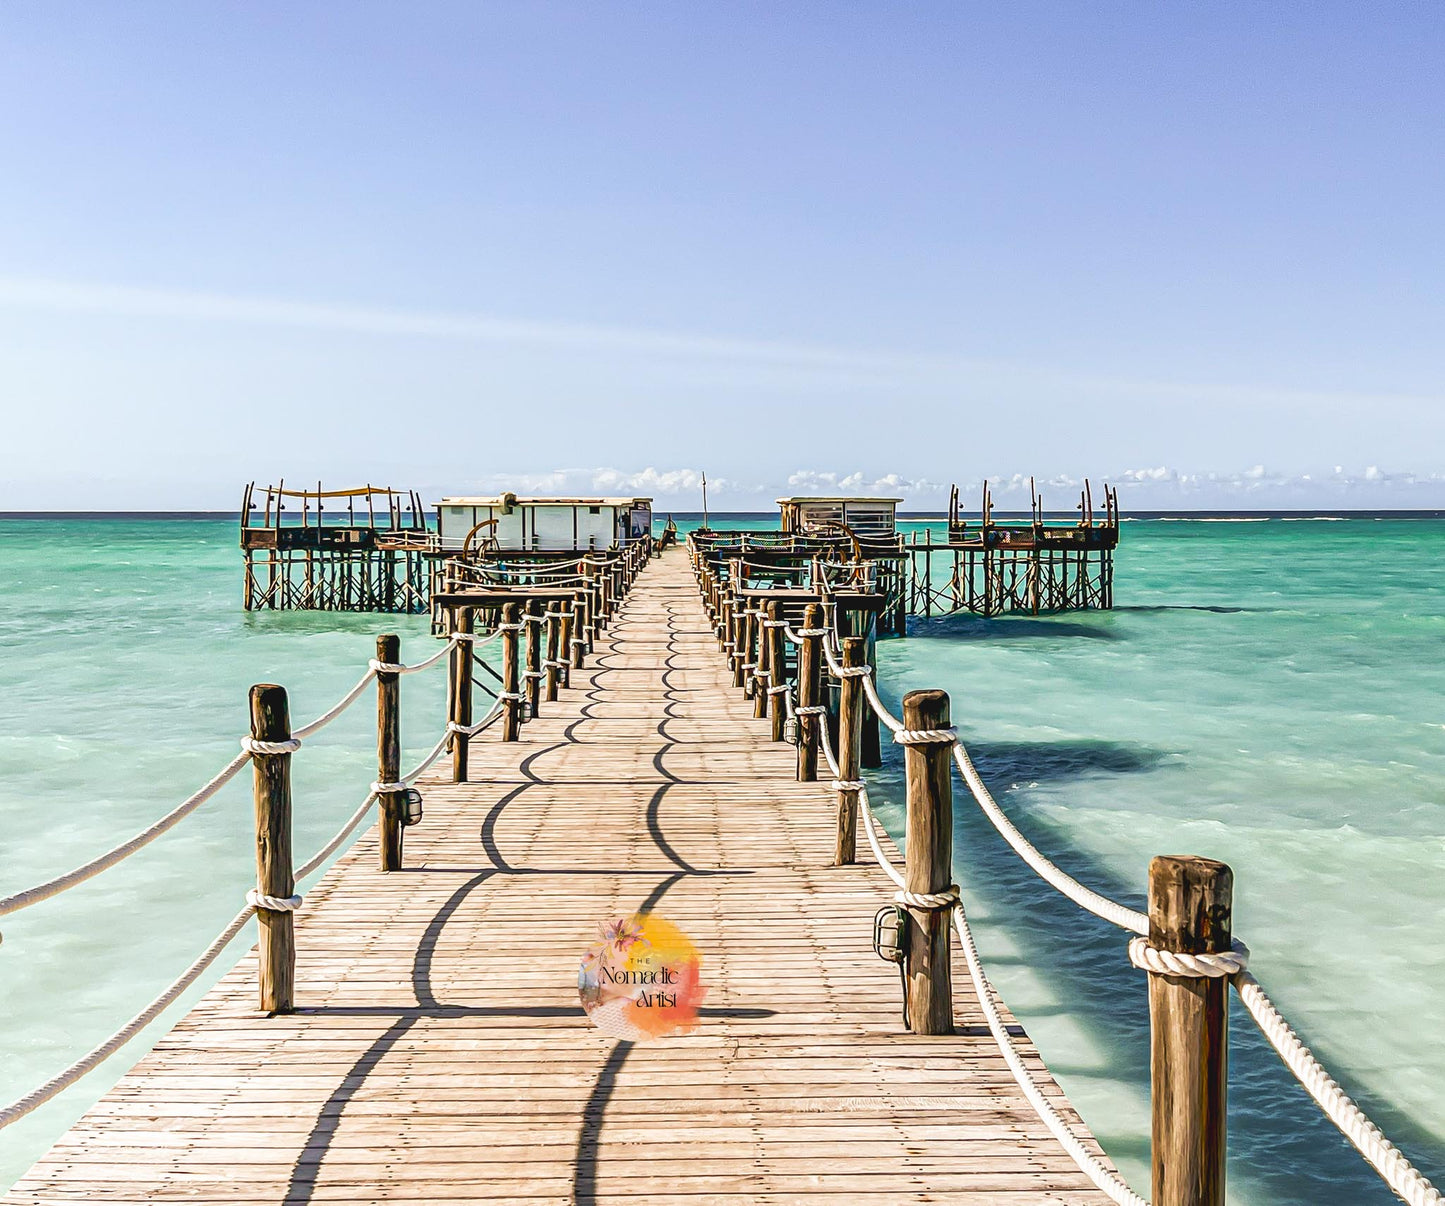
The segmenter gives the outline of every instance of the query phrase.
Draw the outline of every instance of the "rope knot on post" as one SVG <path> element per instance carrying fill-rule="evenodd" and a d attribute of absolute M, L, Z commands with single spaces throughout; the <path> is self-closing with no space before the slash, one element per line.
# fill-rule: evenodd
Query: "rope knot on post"
<path fill-rule="evenodd" d="M 373 657 L 369 662 L 369 666 L 372 671 L 378 673 L 401 674 L 406 673 L 409 668 L 403 663 L 383 661 Z"/>
<path fill-rule="evenodd" d="M 935 729 L 898 729 L 893 736 L 894 742 L 905 746 L 933 744 L 956 744 L 958 739 L 956 730 L 952 727 Z"/>
<path fill-rule="evenodd" d="M 864 781 L 856 779 L 833 779 L 830 783 L 830 789 L 834 791 L 851 791 L 855 792 L 864 790 L 867 787 Z"/>
<path fill-rule="evenodd" d="M 269 755 L 292 754 L 301 748 L 301 740 L 297 738 L 292 738 L 276 741 L 270 741 L 257 739 L 248 735 L 241 738 L 241 748 L 252 755 Z"/>
<path fill-rule="evenodd" d="M 281 897 L 265 894 L 254 888 L 248 891 L 245 898 L 248 905 L 256 909 L 265 909 L 274 912 L 294 912 L 300 908 L 303 902 L 303 897 L 297 893 L 286 897 Z"/>
<path fill-rule="evenodd" d="M 1134 967 L 1157 974 L 1190 978 L 1231 978 L 1246 970 L 1249 960 L 1249 948 L 1236 938 L 1232 943 L 1232 949 L 1227 952 L 1193 954 L 1164 950 L 1152 946 L 1146 937 L 1132 938 L 1127 947 L 1130 961 Z"/>
<path fill-rule="evenodd" d="M 406 780 L 397 780 L 395 781 L 376 781 L 371 784 L 371 791 L 375 794 L 399 793 L 407 791 L 410 785 Z M 459 731 L 465 733 L 469 731 L 459 725 L 454 730 L 449 723 L 449 731 Z"/>
<path fill-rule="evenodd" d="M 932 893 L 914 892 L 903 888 L 894 894 L 894 901 L 904 906 L 921 909 L 950 909 L 960 903 L 959 886 L 955 884 L 940 892 Z"/>

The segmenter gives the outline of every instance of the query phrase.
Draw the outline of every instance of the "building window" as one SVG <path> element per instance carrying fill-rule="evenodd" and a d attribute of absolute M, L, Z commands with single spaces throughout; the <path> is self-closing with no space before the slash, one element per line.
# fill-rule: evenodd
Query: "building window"
<path fill-rule="evenodd" d="M 600 514 L 601 509 L 600 506 L 589 506 L 589 513 L 595 515 Z"/>

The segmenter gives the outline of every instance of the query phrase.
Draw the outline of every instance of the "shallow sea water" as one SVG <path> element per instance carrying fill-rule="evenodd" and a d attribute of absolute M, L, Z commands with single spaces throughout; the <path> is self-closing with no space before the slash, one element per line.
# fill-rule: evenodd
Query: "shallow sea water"
<path fill-rule="evenodd" d="M 1236 931 L 1252 945 L 1255 972 L 1328 1066 L 1428 1175 L 1445 1173 L 1445 681 L 1439 653 L 1445 632 L 1445 521 L 1352 519 L 1340 522 L 1126 522 L 1112 612 L 1045 618 L 913 620 L 908 639 L 881 642 L 878 658 L 885 697 L 925 685 L 950 691 L 955 721 L 996 795 L 1026 833 L 1076 877 L 1140 906 L 1148 857 L 1185 851 L 1228 860 L 1236 871 Z M 246 725 L 246 687 L 259 680 L 286 684 L 297 725 L 328 707 L 362 673 L 379 631 L 402 632 L 405 661 L 435 650 L 424 617 L 242 612 L 234 520 L 216 518 L 0 519 L 0 819 L 6 835 L 0 894 L 66 869 L 164 813 L 230 758 Z M 0 921 L 0 1095 L 9 1101 L 54 1073 L 146 1004 L 233 915 L 254 873 L 246 773 L 182 825 L 130 862 L 63 896 Z M 1054 894 L 1019 862 L 958 790 L 955 867 L 990 973 L 1084 1117 L 1135 1185 L 1147 1192 L 1147 1024 L 1143 978 L 1126 965 L 1123 937 Z M 1394 1199 L 1319 1115 L 1236 1007 L 1233 1019 L 1230 1200 L 1237 1203 L 1386 1203 Z M 374 774 L 373 712 L 366 697 L 295 759 L 297 855 L 318 847 L 361 800 Z M 144 1039 L 70 1092 L 0 1135 L 0 1184 L 8 1184 L 142 1052 Z M 403 680 L 407 764 L 433 744 L 443 721 L 444 668 Z M 891 748 L 876 791 L 880 815 L 897 833 L 900 765 Z"/>

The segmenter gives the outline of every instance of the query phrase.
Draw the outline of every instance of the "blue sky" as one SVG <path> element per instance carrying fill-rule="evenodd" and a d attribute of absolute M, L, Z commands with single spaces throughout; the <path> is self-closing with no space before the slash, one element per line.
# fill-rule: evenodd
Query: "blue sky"
<path fill-rule="evenodd" d="M 88 3 L 36 0 L 0 6 L 0 403 L 11 453 L 0 473 L 0 507 L 230 507 L 249 477 L 386 482 L 435 492 L 510 485 L 652 491 L 667 506 L 695 505 L 697 472 L 707 470 L 714 505 L 764 506 L 782 489 L 894 489 L 921 506 L 982 478 L 1055 481 L 1060 504 L 1083 475 L 1122 481 L 1124 506 L 1445 506 L 1445 382 L 1442 378 L 1445 7 L 1435 4 L 880 4 Z"/>

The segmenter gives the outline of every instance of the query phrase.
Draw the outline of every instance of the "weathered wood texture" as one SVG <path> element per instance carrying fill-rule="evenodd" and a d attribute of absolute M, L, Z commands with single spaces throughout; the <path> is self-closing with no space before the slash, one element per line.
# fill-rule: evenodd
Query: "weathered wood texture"
<path fill-rule="evenodd" d="M 490 733 L 471 742 L 471 783 L 451 784 L 449 767 L 425 782 L 426 820 L 408 833 L 406 872 L 379 874 L 373 830 L 311 891 L 298 917 L 297 1013 L 269 1019 L 255 1010 L 253 951 L 19 1182 L 5 1202 L 414 1203 L 552 1203 L 827 1204 L 832 1203 L 1105 1203 L 1046 1132 L 1011 1079 L 964 984 L 955 986 L 956 1035 L 924 1038 L 901 1030 L 898 972 L 871 952 L 871 918 L 894 890 L 875 866 L 834 867 L 835 801 L 825 784 L 794 781 L 794 758 L 729 681 L 681 550 L 647 568 L 570 690 L 511 744 Z M 603 922 L 647 905 L 683 929 L 700 948 L 709 995 L 695 1033 L 632 1046 L 593 1028 L 577 1004 L 577 964 Z M 1029 1063 L 1055 1101 L 1061 1095 L 1025 1042 Z"/>
<path fill-rule="evenodd" d="M 253 795 L 256 835 L 257 890 L 267 895 L 284 898 L 294 893 L 290 753 L 253 754 Z M 288 911 L 258 910 L 258 949 L 256 975 L 261 1010 L 289 1013 L 293 1004 L 295 947 L 293 914 Z M 250 690 L 251 736 L 258 741 L 284 742 L 290 739 L 288 696 L 284 688 L 274 684 L 257 684 Z"/>
<path fill-rule="evenodd" d="M 950 747 L 942 743 L 910 744 L 905 747 L 907 804 L 906 890 L 919 894 L 945 894 L 951 883 L 952 837 L 952 773 Z M 910 1027 L 917 1033 L 939 1035 L 952 1033 L 953 1017 L 950 945 L 953 939 L 950 908 L 919 908 L 911 906 L 906 968 Z M 902 701 L 903 722 L 907 730 L 930 731 L 950 728 L 950 702 L 947 693 L 935 689 L 910 692 Z"/>
<path fill-rule="evenodd" d="M 378 670 L 377 677 L 377 716 L 378 782 L 397 782 L 401 773 L 400 675 Z M 379 832 L 379 866 L 384 871 L 400 870 L 403 864 L 403 813 L 405 806 L 405 792 L 382 792 L 378 798 Z M 400 662 L 400 639 L 395 633 L 377 637 L 377 662 L 393 664 Z"/>
<path fill-rule="evenodd" d="M 1149 975 L 1149 1000 L 1151 1021 L 1152 1201 L 1160 1206 L 1224 1206 L 1226 1176 L 1228 982 L 1223 979 Z M 1149 942 L 1157 949 L 1194 954 L 1219 953 L 1231 950 L 1232 870 L 1227 864 L 1195 856 L 1157 856 L 1149 863 Z"/>
<path fill-rule="evenodd" d="M 474 652 L 472 642 L 462 641 L 453 648 L 449 664 L 450 688 L 450 719 L 459 726 L 469 726 L 473 721 Z M 470 737 L 461 733 L 455 733 L 452 739 L 451 760 L 453 782 L 465 782 L 468 778 L 468 760 Z M 453 610 L 454 632 L 473 633 L 474 613 L 471 607 L 459 607 Z"/>

